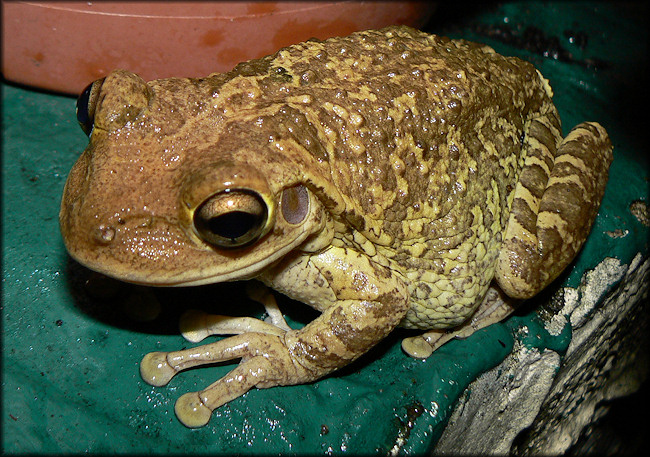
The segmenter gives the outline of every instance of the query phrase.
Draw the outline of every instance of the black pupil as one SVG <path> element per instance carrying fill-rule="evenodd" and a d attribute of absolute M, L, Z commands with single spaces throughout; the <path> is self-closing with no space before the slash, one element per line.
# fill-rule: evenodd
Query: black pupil
<path fill-rule="evenodd" d="M 94 83 L 90 83 L 84 90 L 80 95 L 77 100 L 76 104 L 77 112 L 77 118 L 80 125 L 84 132 L 88 135 L 92 129 L 93 121 L 90 117 L 88 111 L 89 102 L 90 94 Z"/>
<path fill-rule="evenodd" d="M 250 213 L 238 211 L 233 211 L 208 220 L 208 227 L 211 232 L 226 239 L 236 240 L 245 235 L 252 230 L 259 226 L 261 222 L 261 218 Z"/>

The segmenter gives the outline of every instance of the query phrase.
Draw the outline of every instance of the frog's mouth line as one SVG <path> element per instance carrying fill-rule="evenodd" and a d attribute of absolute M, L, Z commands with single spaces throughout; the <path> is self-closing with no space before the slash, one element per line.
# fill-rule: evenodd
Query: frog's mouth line
<path fill-rule="evenodd" d="M 206 246 L 200 249 L 183 244 L 175 252 L 162 256 L 158 253 L 145 251 L 141 248 L 147 244 L 142 239 L 128 247 L 120 243 L 107 246 L 66 246 L 72 258 L 87 268 L 118 280 L 138 285 L 161 287 L 175 287 L 196 286 L 214 283 L 249 279 L 258 275 L 261 271 L 279 260 L 300 245 L 312 234 L 302 226 L 292 229 L 284 229 L 281 237 L 270 232 L 256 243 L 241 249 L 230 249 L 218 250 L 213 247 Z"/>

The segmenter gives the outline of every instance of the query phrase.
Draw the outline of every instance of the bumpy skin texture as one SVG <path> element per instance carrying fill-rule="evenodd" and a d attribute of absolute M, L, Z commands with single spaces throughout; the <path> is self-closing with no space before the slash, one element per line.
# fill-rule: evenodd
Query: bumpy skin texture
<path fill-rule="evenodd" d="M 564 139 L 549 85 L 530 63 L 498 55 L 488 46 L 429 35 L 403 26 L 322 41 L 313 40 L 285 48 L 272 56 L 239 64 L 233 71 L 200 79 L 164 79 L 147 83 L 125 71 L 114 71 L 104 80 L 96 102 L 91 142 L 70 174 L 62 201 L 61 230 L 72 257 L 93 269 L 126 281 L 155 285 L 189 285 L 256 277 L 271 287 L 322 311 L 322 316 L 300 330 L 273 332 L 257 330 L 216 343 L 199 358 L 197 350 L 152 356 L 142 374 L 150 383 L 164 384 L 195 355 L 193 364 L 243 357 L 239 367 L 181 408 L 179 418 L 192 427 L 208 420 L 188 418 L 198 410 L 215 408 L 255 386 L 263 387 L 312 381 L 358 358 L 398 325 L 422 329 L 446 329 L 461 325 L 476 311 L 493 279 L 511 297 L 526 298 L 537 294 L 569 264 L 587 236 L 604 191 L 613 151 L 605 130 L 596 123 L 581 123 Z M 233 189 L 244 189 L 243 201 L 266 208 L 259 236 L 244 246 L 227 250 L 207 240 L 195 222 L 202 202 Z"/>

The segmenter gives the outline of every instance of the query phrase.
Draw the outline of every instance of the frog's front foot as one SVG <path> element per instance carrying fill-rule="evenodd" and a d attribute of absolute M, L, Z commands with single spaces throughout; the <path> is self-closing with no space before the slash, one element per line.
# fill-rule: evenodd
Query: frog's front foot
<path fill-rule="evenodd" d="M 253 300 L 258 302 L 264 306 L 267 316 L 264 321 L 249 317 L 235 317 L 219 315 L 212 315 L 199 310 L 191 309 L 185 312 L 181 317 L 179 325 L 182 336 L 188 341 L 196 343 L 212 335 L 223 335 L 240 334 L 254 332 L 266 333 L 280 336 L 291 329 L 286 322 L 271 291 L 265 286 L 256 282 L 251 282 L 247 287 L 247 295 Z"/>
<path fill-rule="evenodd" d="M 239 365 L 223 377 L 202 391 L 185 394 L 176 402 L 175 411 L 180 421 L 188 427 L 200 427 L 207 424 L 213 410 L 245 393 L 253 387 L 263 388 L 309 381 L 312 377 L 294 361 L 294 357 L 287 348 L 283 336 L 260 333 L 246 333 L 221 340 L 217 342 L 181 351 L 167 352 L 153 352 L 146 355 L 140 364 L 140 372 L 144 381 L 154 386 L 162 386 L 168 383 L 175 374 L 191 367 L 236 359 L 241 359 Z"/>
<path fill-rule="evenodd" d="M 192 309 L 185 312 L 181 317 L 179 325 L 180 332 L 185 339 L 196 344 L 211 335 L 228 335 L 241 334 L 253 332 L 265 333 L 280 336 L 286 332 L 286 329 L 258 319 L 249 317 L 235 317 L 209 314 L 199 310 Z"/>

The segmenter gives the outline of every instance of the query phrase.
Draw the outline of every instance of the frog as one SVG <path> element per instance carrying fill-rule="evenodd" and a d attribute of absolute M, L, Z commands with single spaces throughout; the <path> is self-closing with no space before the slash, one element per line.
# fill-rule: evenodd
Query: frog
<path fill-rule="evenodd" d="M 406 353 L 422 359 L 454 337 L 463 337 L 510 314 L 517 303 L 541 292 L 573 262 L 591 230 L 605 190 L 614 149 L 605 128 L 596 122 L 580 122 L 564 136 L 549 81 L 528 61 L 500 55 L 487 45 L 429 34 L 403 25 L 322 40 L 312 39 L 280 49 L 269 56 L 240 63 L 230 71 L 199 78 L 168 77 L 147 82 L 133 72 L 117 69 L 88 86 L 77 101 L 77 117 L 90 141 L 67 177 L 61 202 L 60 229 L 70 257 L 92 270 L 124 282 L 155 287 L 193 286 L 251 279 L 250 296 L 264 305 L 268 318 L 216 315 L 191 310 L 180 319 L 181 334 L 194 343 L 214 334 L 227 336 L 213 342 L 181 350 L 151 352 L 143 357 L 139 370 L 144 381 L 159 388 L 187 368 L 220 362 L 240 361 L 230 372 L 200 391 L 184 393 L 175 403 L 176 417 L 190 429 L 207 425 L 214 410 L 252 390 L 316 382 L 365 355 L 399 326 L 412 331 L 402 344 Z M 278 293 L 316 309 L 318 316 L 298 329 L 288 326 L 273 294 Z M 494 290 L 511 301 L 488 300 Z"/>

